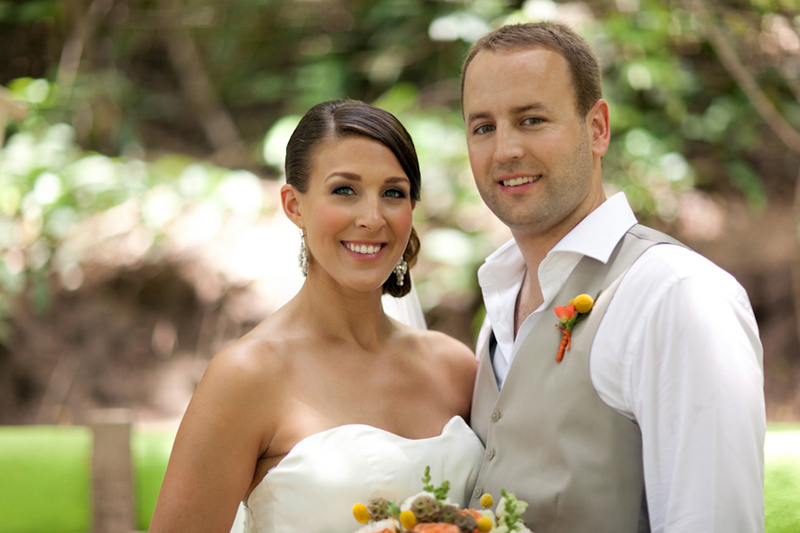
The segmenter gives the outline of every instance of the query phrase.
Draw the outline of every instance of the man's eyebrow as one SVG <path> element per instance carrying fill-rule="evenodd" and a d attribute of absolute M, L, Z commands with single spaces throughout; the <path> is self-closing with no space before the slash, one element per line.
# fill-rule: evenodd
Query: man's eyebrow
<path fill-rule="evenodd" d="M 486 119 L 491 118 L 491 114 L 487 112 L 478 112 L 476 113 L 472 113 L 468 116 L 467 121 L 468 124 L 478 120 L 482 120 Z"/>
<path fill-rule="evenodd" d="M 514 107 L 509 110 L 509 114 L 514 115 L 532 111 L 544 111 L 547 109 L 545 105 L 538 102 L 532 103 Z M 475 121 L 493 118 L 491 114 L 487 112 L 477 112 L 469 115 L 468 118 L 467 123 L 471 123 Z"/>
<path fill-rule="evenodd" d="M 511 114 L 519 114 L 524 113 L 530 111 L 541 111 L 546 110 L 546 106 L 544 104 L 536 102 L 537 103 L 533 103 L 521 106 L 515 107 L 510 110 Z"/>

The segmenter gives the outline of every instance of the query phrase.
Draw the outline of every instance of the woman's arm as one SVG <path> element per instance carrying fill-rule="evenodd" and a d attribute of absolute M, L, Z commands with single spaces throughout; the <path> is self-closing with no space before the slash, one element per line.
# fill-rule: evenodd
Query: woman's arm
<path fill-rule="evenodd" d="M 259 364 L 264 358 L 254 357 L 253 350 L 234 345 L 216 356 L 209 365 L 187 409 L 178 431 L 149 531 L 155 533 L 190 532 L 205 532 L 226 533 L 230 531 L 239 504 L 252 482 L 258 458 L 265 452 L 274 425 L 274 403 L 269 401 L 271 387 L 262 378 L 268 375 Z"/>

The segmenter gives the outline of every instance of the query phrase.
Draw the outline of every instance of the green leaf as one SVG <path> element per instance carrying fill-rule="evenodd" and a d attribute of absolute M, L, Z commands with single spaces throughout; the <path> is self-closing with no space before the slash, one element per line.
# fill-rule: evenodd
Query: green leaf
<path fill-rule="evenodd" d="M 387 504 L 388 510 L 388 514 L 392 517 L 398 520 L 399 520 L 400 510 L 399 506 L 394 503 L 393 501 L 388 501 Z"/>
<path fill-rule="evenodd" d="M 427 492 L 433 492 L 434 488 L 432 484 L 430 484 L 431 479 L 430 472 L 430 466 L 426 466 L 422 479 L 423 485 L 423 490 Z"/>

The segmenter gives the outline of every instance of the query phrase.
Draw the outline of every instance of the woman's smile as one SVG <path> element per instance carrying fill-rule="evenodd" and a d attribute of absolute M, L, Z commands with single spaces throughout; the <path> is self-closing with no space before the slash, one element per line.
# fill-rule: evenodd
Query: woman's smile
<path fill-rule="evenodd" d="M 343 241 L 343 245 L 351 252 L 355 254 L 360 259 L 373 259 L 378 257 L 381 255 L 386 243 L 361 243 L 353 241 Z"/>

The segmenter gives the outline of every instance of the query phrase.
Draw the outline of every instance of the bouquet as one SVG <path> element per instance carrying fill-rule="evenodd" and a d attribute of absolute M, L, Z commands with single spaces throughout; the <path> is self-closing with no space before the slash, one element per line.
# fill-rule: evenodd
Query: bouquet
<path fill-rule="evenodd" d="M 358 503 L 353 506 L 354 519 L 364 525 L 354 533 L 509 533 L 513 532 L 532 533 L 519 518 L 529 504 L 519 500 L 512 494 L 502 490 L 496 513 L 489 508 L 494 504 L 491 494 L 484 494 L 480 501 L 482 509 L 459 509 L 457 505 L 448 500 L 449 482 L 445 480 L 439 487 L 434 487 L 430 482 L 430 467 L 426 467 L 422 480 L 424 485 L 422 491 L 403 500 L 399 505 L 383 498 L 374 498 L 366 504 Z"/>

